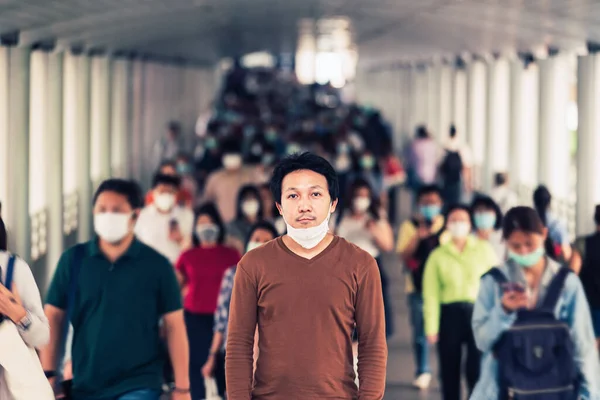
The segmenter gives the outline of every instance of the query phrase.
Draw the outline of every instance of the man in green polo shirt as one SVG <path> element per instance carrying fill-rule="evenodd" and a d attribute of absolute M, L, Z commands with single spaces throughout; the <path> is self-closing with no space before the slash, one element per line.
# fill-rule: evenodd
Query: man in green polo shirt
<path fill-rule="evenodd" d="M 102 182 L 94 197 L 94 226 L 97 238 L 83 245 L 83 256 L 77 279 L 77 288 L 71 319 L 74 333 L 72 346 L 73 396 L 75 400 L 159 400 L 164 360 L 161 354 L 161 339 L 159 335 L 159 320 L 163 318 L 170 357 L 174 370 L 176 387 L 172 400 L 190 400 L 188 366 L 189 353 L 179 288 L 172 266 L 166 258 L 136 239 L 133 230 L 136 218 L 142 205 L 141 192 L 136 182 L 113 179 Z M 50 286 L 45 309 L 51 328 L 51 341 L 41 354 L 42 364 L 49 377 L 54 376 L 58 360 L 69 290 L 75 248 L 71 248 L 62 255 Z"/>

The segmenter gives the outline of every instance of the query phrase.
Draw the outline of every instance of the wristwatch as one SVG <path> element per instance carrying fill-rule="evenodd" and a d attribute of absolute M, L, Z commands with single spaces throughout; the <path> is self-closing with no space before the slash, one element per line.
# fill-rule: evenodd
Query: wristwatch
<path fill-rule="evenodd" d="M 29 311 L 26 311 L 26 315 L 17 323 L 16 322 L 17 327 L 23 331 L 27 331 L 30 327 L 32 323 L 31 316 Z"/>

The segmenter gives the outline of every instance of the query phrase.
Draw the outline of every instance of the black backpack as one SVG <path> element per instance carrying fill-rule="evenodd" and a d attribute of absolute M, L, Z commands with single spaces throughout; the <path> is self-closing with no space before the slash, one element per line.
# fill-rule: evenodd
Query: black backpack
<path fill-rule="evenodd" d="M 580 278 L 584 288 L 585 293 L 591 308 L 600 308 L 600 232 L 585 238 L 584 247 L 583 263 L 580 274 Z"/>
<path fill-rule="evenodd" d="M 440 231 L 420 240 L 418 245 L 414 252 L 413 259 L 418 264 L 417 268 L 411 270 L 411 275 L 416 293 L 422 293 L 422 283 L 425 266 L 429 256 L 440 244 L 440 237 L 443 231 L 441 228 Z M 416 219 L 410 220 L 418 230 L 419 223 Z"/>
<path fill-rule="evenodd" d="M 460 181 L 462 173 L 463 164 L 460 152 L 456 151 L 446 150 L 446 155 L 440 167 L 440 171 L 445 183 L 455 183 Z"/>
<path fill-rule="evenodd" d="M 561 294 L 566 279 L 571 271 L 567 268 L 561 268 L 550 283 L 545 299 L 539 308 L 522 310 L 517 311 L 517 319 L 511 328 L 504 332 L 494 347 L 494 353 L 498 363 L 499 400 L 519 399 L 534 400 L 578 400 L 580 375 L 575 360 L 575 349 L 568 324 L 556 319 L 554 311 Z M 494 268 L 485 275 L 490 275 L 501 285 L 509 281 L 498 268 Z"/>

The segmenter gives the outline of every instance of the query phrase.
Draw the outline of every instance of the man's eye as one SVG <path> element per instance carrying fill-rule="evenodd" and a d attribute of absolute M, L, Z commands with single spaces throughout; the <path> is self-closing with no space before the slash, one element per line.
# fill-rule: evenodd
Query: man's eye
<path fill-rule="evenodd" d="M 288 194 L 288 199 L 294 199 L 298 196 L 295 194 L 290 194 L 289 196 Z"/>
<path fill-rule="evenodd" d="M 321 193 L 315 192 L 317 193 L 313 193 L 313 196 L 317 197 L 321 196 Z"/>

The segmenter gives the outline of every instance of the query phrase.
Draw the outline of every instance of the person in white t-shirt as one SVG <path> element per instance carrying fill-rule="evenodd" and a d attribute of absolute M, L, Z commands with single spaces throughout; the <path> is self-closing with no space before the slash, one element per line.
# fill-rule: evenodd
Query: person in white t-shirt
<path fill-rule="evenodd" d="M 451 125 L 449 133 L 449 139 L 444 145 L 444 150 L 439 165 L 439 171 L 442 182 L 444 203 L 448 206 L 460 203 L 465 192 L 470 193 L 472 190 L 472 154 L 468 145 L 457 137 L 457 131 L 454 125 Z"/>
<path fill-rule="evenodd" d="M 508 175 L 505 173 L 496 173 L 494 178 L 495 180 L 495 187 L 491 190 L 490 196 L 499 206 L 502 212 L 506 214 L 510 209 L 519 205 L 519 200 L 517 194 L 509 187 L 508 180 Z"/>
<path fill-rule="evenodd" d="M 138 239 L 162 254 L 174 264 L 182 252 L 191 246 L 194 221 L 194 215 L 191 209 L 177 205 L 176 198 L 181 182 L 180 177 L 158 174 L 153 178 L 153 203 L 145 207 L 140 213 L 135 229 L 135 233 Z"/>

